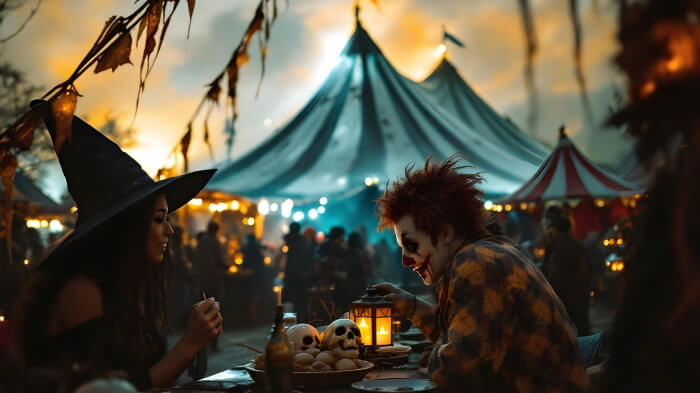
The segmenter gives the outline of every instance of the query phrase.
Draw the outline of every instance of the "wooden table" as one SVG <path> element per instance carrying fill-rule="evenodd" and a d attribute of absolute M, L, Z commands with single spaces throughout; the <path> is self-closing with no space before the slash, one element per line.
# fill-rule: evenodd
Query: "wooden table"
<path fill-rule="evenodd" d="M 247 371 L 241 365 L 212 375 L 197 382 L 211 381 L 212 384 L 220 383 L 226 385 L 219 388 L 213 387 L 207 390 L 192 388 L 187 388 L 188 384 L 180 385 L 172 389 L 158 390 L 158 392 L 180 392 L 184 391 L 193 392 L 224 392 L 247 393 L 259 393 L 264 392 L 264 388 L 254 384 Z M 417 371 L 418 354 L 411 354 L 408 364 L 397 366 L 390 368 L 382 367 L 371 370 L 365 377 L 366 380 L 386 379 L 395 378 L 404 378 L 427 379 Z M 300 389 L 296 390 L 300 392 L 327 393 L 358 393 L 359 391 L 349 386 L 348 387 L 314 390 Z"/>

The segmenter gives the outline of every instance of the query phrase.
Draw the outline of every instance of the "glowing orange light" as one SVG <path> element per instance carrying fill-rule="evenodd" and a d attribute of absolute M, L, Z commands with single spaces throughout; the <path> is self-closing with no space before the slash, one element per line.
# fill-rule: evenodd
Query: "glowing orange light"
<path fill-rule="evenodd" d="M 265 257 L 264 260 L 265 265 L 270 265 L 271 263 L 271 258 L 269 257 Z"/>
<path fill-rule="evenodd" d="M 360 329 L 361 336 L 365 344 L 372 345 L 373 343 L 372 337 L 371 326 L 367 324 L 365 318 L 362 318 L 359 323 L 358 326 Z"/>
<path fill-rule="evenodd" d="M 621 238 L 617 239 L 617 243 L 618 245 L 622 245 L 623 244 L 623 240 L 624 239 Z"/>
<path fill-rule="evenodd" d="M 675 72 L 679 70 L 683 65 L 683 59 L 679 56 L 673 56 L 671 59 L 666 62 L 666 67 L 669 72 Z"/>
<path fill-rule="evenodd" d="M 237 255 L 234 260 L 234 263 L 237 265 L 241 265 L 243 263 L 243 259 L 241 255 Z"/>
<path fill-rule="evenodd" d="M 286 245 L 285 244 L 282 248 L 282 252 L 285 253 L 287 253 L 289 249 L 290 248 Z"/>
<path fill-rule="evenodd" d="M 642 86 L 641 95 L 642 97 L 646 97 L 650 95 L 654 92 L 656 88 L 656 84 L 652 81 L 649 81 Z"/>
<path fill-rule="evenodd" d="M 609 243 L 607 239 L 606 238 L 603 242 L 604 246 L 608 246 Z"/>
<path fill-rule="evenodd" d="M 228 272 L 230 274 L 236 274 L 239 270 L 239 268 L 235 265 L 231 265 L 230 267 L 229 265 Z"/>

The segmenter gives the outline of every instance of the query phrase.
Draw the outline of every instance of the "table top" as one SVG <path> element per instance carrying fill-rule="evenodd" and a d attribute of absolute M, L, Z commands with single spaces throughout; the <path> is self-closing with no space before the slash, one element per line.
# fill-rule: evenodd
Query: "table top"
<path fill-rule="evenodd" d="M 155 390 L 152 392 L 224 392 L 247 393 L 257 393 L 264 392 L 264 388 L 260 386 L 256 386 L 246 370 L 244 364 L 212 375 L 195 382 L 179 385 L 171 389 Z M 365 380 L 391 379 L 395 378 L 404 379 L 426 379 L 426 376 L 419 373 L 417 365 L 418 356 L 411 355 L 408 364 L 390 367 L 376 367 L 365 375 Z M 349 386 L 348 387 L 310 390 L 304 389 L 297 389 L 298 392 L 339 393 L 355 393 L 360 392 Z"/>

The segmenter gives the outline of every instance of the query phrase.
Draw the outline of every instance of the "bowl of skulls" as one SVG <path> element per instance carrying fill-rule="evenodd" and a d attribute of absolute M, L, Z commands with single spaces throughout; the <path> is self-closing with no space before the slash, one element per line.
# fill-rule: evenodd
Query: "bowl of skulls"
<path fill-rule="evenodd" d="M 348 386 L 354 382 L 361 380 L 374 367 L 373 363 L 359 359 L 359 348 L 361 340 L 359 327 L 353 321 L 346 319 L 339 319 L 332 322 L 321 336 L 313 326 L 306 324 L 293 325 L 287 329 L 287 334 L 295 350 L 294 367 L 292 378 L 295 387 L 303 387 L 309 389 L 327 388 Z M 245 367 L 256 384 L 264 384 L 265 359 L 263 354 L 259 354 L 252 363 Z"/>

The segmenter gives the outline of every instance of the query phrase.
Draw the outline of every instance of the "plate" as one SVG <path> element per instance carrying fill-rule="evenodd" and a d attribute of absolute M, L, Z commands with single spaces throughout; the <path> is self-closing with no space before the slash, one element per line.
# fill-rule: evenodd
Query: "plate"
<path fill-rule="evenodd" d="M 411 327 L 411 328 L 404 332 L 399 333 L 399 337 L 402 339 L 409 340 L 418 340 L 420 341 L 425 339 L 424 335 L 419 329 L 415 327 Z"/>
<path fill-rule="evenodd" d="M 367 361 L 361 360 L 363 367 L 352 370 L 336 371 L 314 372 L 293 372 L 292 376 L 294 387 L 303 387 L 309 389 L 318 389 L 347 386 L 354 382 L 362 380 L 369 371 L 374 368 L 374 364 Z M 264 370 L 257 370 L 252 363 L 245 367 L 249 374 L 256 384 L 264 385 L 265 381 Z"/>
<path fill-rule="evenodd" d="M 383 379 L 381 380 L 364 380 L 353 383 L 351 386 L 356 389 L 364 391 L 375 392 L 425 392 L 437 390 L 437 385 L 430 380 L 424 379 Z"/>

